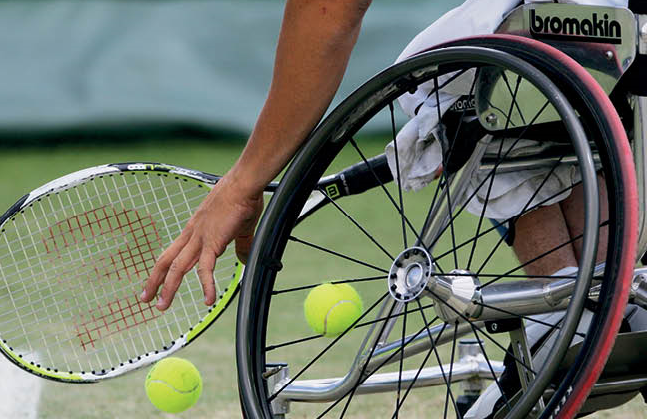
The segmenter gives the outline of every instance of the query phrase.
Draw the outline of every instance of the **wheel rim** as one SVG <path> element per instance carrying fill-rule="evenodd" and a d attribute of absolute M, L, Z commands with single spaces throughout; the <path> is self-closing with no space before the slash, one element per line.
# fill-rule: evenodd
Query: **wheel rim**
<path fill-rule="evenodd" d="M 273 216 L 270 209 L 264 220 L 263 224 L 259 230 L 259 234 L 263 237 L 278 237 L 278 240 L 269 240 L 261 246 L 256 246 L 253 253 L 248 272 L 254 272 L 254 276 L 249 278 L 245 282 L 245 287 L 241 301 L 240 307 L 260 307 L 260 312 L 256 318 L 264 319 L 267 316 L 272 289 L 271 288 L 274 284 L 274 274 L 279 264 L 267 261 L 278 260 L 283 251 L 283 247 L 291 234 L 281 230 L 287 229 L 286 225 L 291 225 L 290 221 L 282 220 L 278 222 L 278 216 L 281 212 L 278 203 L 273 203 L 277 215 Z M 264 344 L 266 331 L 264 327 L 253 327 L 251 318 L 247 314 L 240 317 L 243 313 L 239 312 L 239 342 L 242 337 L 248 346 L 244 348 L 239 348 L 239 359 L 243 359 L 241 371 L 241 385 L 243 388 L 244 397 L 249 397 L 250 399 L 263 400 L 263 389 L 259 387 L 259 382 L 263 382 L 257 378 L 265 361 L 263 353 L 249 353 L 259 346 L 259 341 L 264 348 Z M 327 153 L 336 154 L 343 144 L 341 133 L 331 130 L 325 137 L 333 139 L 325 144 L 323 140 L 318 146 L 316 142 L 307 150 L 313 154 L 318 153 L 320 157 L 323 156 L 319 161 L 323 161 L 327 160 Z M 298 189 L 299 183 L 306 181 L 307 176 L 292 177 L 292 184 L 288 181 L 284 181 L 282 188 L 285 190 L 291 190 Z M 453 51 L 452 54 L 473 54 L 492 57 L 492 51 L 485 52 L 477 49 L 468 48 L 461 51 Z M 294 167 L 299 166 L 299 158 L 303 161 L 312 158 L 304 151 L 296 160 Z M 291 196 L 290 201 L 302 203 L 305 197 Z M 452 352 L 451 357 L 453 360 L 456 349 L 456 339 L 453 339 Z M 443 59 L 443 54 L 449 54 L 445 51 L 440 53 L 434 53 L 439 59 Z M 407 231 L 407 223 L 403 217 L 402 221 L 403 227 L 403 231 Z M 588 263 L 592 265 L 592 261 L 580 260 L 581 267 Z M 364 116 L 357 117 L 357 123 L 363 123 L 365 118 Z M 262 406 L 265 415 L 269 414 L 268 406 Z M 311 166 L 312 171 L 323 170 L 315 165 Z M 325 131 L 327 128 L 325 121 L 319 131 Z M 595 241 L 595 237 L 594 238 L 591 234 L 587 235 L 589 241 Z M 361 88 L 356 95 L 363 99 Z M 477 330 L 473 330 L 474 335 L 478 338 L 480 334 Z M 392 200 L 396 202 L 402 198 L 392 197 Z M 407 247 L 407 239 L 405 238 L 403 243 L 405 248 Z M 450 398 L 451 392 L 447 391 L 446 399 Z M 407 317 L 408 310 L 405 309 L 403 317 Z M 530 408 L 534 405 L 535 401 L 530 400 Z M 385 96 L 394 93 L 384 91 Z M 405 335 L 406 329 L 402 328 L 401 333 Z M 471 265 L 472 256 L 470 256 L 468 265 Z M 579 309 L 575 307 L 572 312 L 577 312 Z M 356 106 L 353 103 L 347 104 L 347 106 Z M 479 272 L 480 276 L 484 278 L 483 272 Z M 435 260 L 439 259 L 438 255 L 434 255 Z M 456 234 L 451 234 L 452 238 L 456 238 Z M 423 319 L 423 323 L 428 323 L 427 319 Z M 334 120 L 334 113 L 329 120 Z M 286 202 L 281 202 L 281 206 L 286 205 Z M 476 231 L 480 231 L 481 227 L 480 224 Z M 587 288 L 586 283 L 580 288 Z M 539 388 L 539 395 L 544 388 Z M 470 55 L 470 59 L 474 59 L 474 55 Z M 457 258 L 455 251 L 453 259 Z M 591 217 L 590 213 L 584 215 Z M 453 366 L 453 361 L 448 364 Z M 318 179 L 318 175 L 312 177 Z M 404 393 L 405 389 L 399 389 Z M 568 333 L 574 333 L 574 328 L 573 330 Z M 367 277 L 362 279 L 368 281 Z M 256 382 L 256 389 L 253 383 Z M 501 59 L 498 55 L 496 59 Z M 453 244 L 454 248 L 458 244 Z M 352 130 L 352 122 L 350 125 Z"/>

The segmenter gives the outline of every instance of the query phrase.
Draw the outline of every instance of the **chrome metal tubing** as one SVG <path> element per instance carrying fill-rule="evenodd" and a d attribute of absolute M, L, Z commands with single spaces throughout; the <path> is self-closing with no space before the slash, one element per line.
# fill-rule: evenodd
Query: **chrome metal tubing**
<path fill-rule="evenodd" d="M 371 376 L 358 386 L 354 394 L 370 394 L 397 391 L 398 387 L 406 388 L 413 383 L 413 388 L 441 385 L 445 385 L 445 380 L 449 380 L 448 373 L 451 365 L 447 365 L 432 367 L 422 369 L 418 376 L 418 370 L 411 370 L 403 371 L 401 377 L 399 372 L 375 374 Z M 345 377 L 328 379 L 296 381 L 285 388 L 278 397 L 292 401 L 303 402 L 331 402 L 337 400 L 337 397 L 333 397 L 325 390 L 346 379 Z M 454 363 L 452 367 L 451 384 L 476 378 L 493 380 L 492 373 L 484 357 L 479 357 L 466 357 Z M 489 361 L 497 378 L 503 373 L 504 367 L 502 362 Z"/>
<path fill-rule="evenodd" d="M 295 398 L 291 395 L 298 394 L 303 394 L 303 397 L 311 397 L 310 401 L 330 401 L 339 399 L 348 393 L 362 377 L 362 372 L 366 370 L 364 367 L 368 361 L 374 346 L 377 346 L 377 341 L 381 338 L 384 322 L 380 321 L 373 324 L 366 335 L 350 368 L 348 374 L 341 378 L 321 380 L 316 380 L 317 385 L 301 387 L 301 382 L 295 382 L 282 391 L 277 398 L 285 400 L 298 400 L 307 401 L 300 398 Z M 397 305 L 397 302 L 387 299 L 382 305 L 376 318 L 384 318 L 391 310 L 391 305 Z M 275 390 L 278 390 L 284 382 L 280 382 L 275 386 Z"/>
<path fill-rule="evenodd" d="M 577 164 L 577 157 L 573 155 L 561 157 L 560 156 L 544 157 L 525 157 L 507 158 L 498 164 L 497 173 L 507 173 L 522 170 L 529 170 L 548 167 L 554 167 L 557 162 L 565 164 Z M 497 163 L 496 159 L 489 159 L 485 157 L 479 168 L 480 171 L 492 171 Z M 600 166 L 600 156 L 594 153 L 593 157 L 596 167 Z"/>
<path fill-rule="evenodd" d="M 477 144 L 468 162 L 464 164 L 462 168 L 449 179 L 449 186 L 443 190 L 436 204 L 431 210 L 428 215 L 422 230 L 423 234 L 422 240 L 426 249 L 431 250 L 430 245 L 435 241 L 439 234 L 444 230 L 452 215 L 454 208 L 459 207 L 464 203 L 466 187 L 473 173 L 478 167 L 487 148 L 493 137 L 490 135 L 485 135 Z M 451 199 L 451 204 L 453 208 L 448 208 L 448 195 Z M 417 247 L 422 244 L 416 243 Z"/>
<path fill-rule="evenodd" d="M 405 344 L 403 358 L 407 358 L 430 350 L 432 346 L 431 339 L 433 339 L 436 346 L 441 346 L 452 341 L 455 333 L 457 340 L 473 331 L 469 323 L 460 323 L 457 327 L 456 333 L 454 330 L 455 326 L 441 324 L 430 328 L 425 332 L 414 335 L 407 336 L 404 340 Z M 388 358 L 392 353 L 400 348 L 403 340 L 400 339 L 376 350 L 372 358 L 367 367 L 367 371 L 373 371 L 384 365 L 395 363 L 400 361 L 400 356 L 398 355 Z M 480 328 L 484 327 L 483 322 L 474 322 L 475 327 Z"/>
<path fill-rule="evenodd" d="M 647 250 L 647 217 L 645 209 L 647 208 L 647 129 L 647 97 L 633 96 L 634 122 L 634 136 L 633 143 L 634 159 L 636 170 L 637 185 L 639 201 L 639 219 L 638 228 L 639 236 L 637 257 L 640 258 Z"/>

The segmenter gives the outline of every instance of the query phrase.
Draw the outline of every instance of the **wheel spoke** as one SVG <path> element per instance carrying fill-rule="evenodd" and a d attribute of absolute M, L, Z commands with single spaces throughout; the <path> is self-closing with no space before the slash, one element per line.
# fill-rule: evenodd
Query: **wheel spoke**
<path fill-rule="evenodd" d="M 329 197 L 327 193 L 321 188 L 318 189 L 325 197 L 337 209 L 350 221 L 373 243 L 392 261 L 394 258 L 367 230 L 346 211 L 333 199 Z"/>
<path fill-rule="evenodd" d="M 397 392 L 396 409 L 395 414 L 397 419 L 399 416 L 399 412 L 401 392 L 402 376 L 404 356 L 404 351 L 401 351 L 400 354 Z M 405 303 L 404 317 L 403 321 L 401 342 L 405 342 L 406 335 L 407 313 L 408 303 Z"/>
<path fill-rule="evenodd" d="M 477 288 L 479 290 L 485 287 L 497 282 L 507 275 L 517 271 L 547 256 L 553 252 L 558 250 L 564 247 L 572 244 L 583 237 L 583 233 L 575 237 L 548 251 L 543 253 L 536 257 L 501 275 Z M 609 225 L 609 221 L 605 221 L 599 225 L 600 228 Z"/>
<path fill-rule="evenodd" d="M 452 348 L 450 361 L 449 380 L 449 385 L 451 385 L 452 381 L 453 368 L 454 364 L 455 354 L 457 335 L 457 327 L 460 322 L 456 321 L 454 327 L 454 335 L 452 341 Z M 448 410 L 449 394 L 451 392 L 446 392 L 445 403 L 443 418 L 446 419 Z M 456 412 L 458 418 L 458 410 L 454 411 Z"/>
<path fill-rule="evenodd" d="M 351 330 L 353 329 L 356 324 L 366 316 L 385 299 L 386 299 L 389 294 L 385 293 L 367 310 L 345 330 L 331 342 L 317 355 L 309 362 L 293 377 L 278 390 L 273 394 L 269 396 L 267 401 L 270 402 L 274 400 L 278 395 L 281 392 L 288 386 L 293 383 L 315 363 L 324 355 L 341 339 Z"/>
<path fill-rule="evenodd" d="M 266 347 L 267 352 L 281 348 L 317 339 L 324 338 L 324 335 L 314 335 L 307 337 L 298 339 L 282 343 L 273 345 Z M 376 319 L 356 324 L 353 328 L 355 330 L 377 323 L 387 320 L 384 316 Z M 417 312 L 417 309 L 411 310 L 396 314 L 391 315 L 392 319 L 403 316 L 406 314 L 409 314 Z M 424 305 L 424 309 L 432 308 L 435 304 Z"/>
<path fill-rule="evenodd" d="M 298 238 L 291 236 L 289 238 L 290 240 L 324 252 L 341 258 L 372 269 L 388 274 L 388 271 L 373 265 L 334 251 Z"/>
<path fill-rule="evenodd" d="M 483 345 L 483 341 L 481 340 L 477 331 L 474 324 L 470 323 L 472 329 L 476 339 L 479 345 L 481 352 L 484 356 L 489 369 L 499 390 L 500 391 L 508 409 L 509 412 L 511 408 L 508 398 L 501 385 L 498 378 L 495 373 L 490 360 L 485 349 Z"/>
<path fill-rule="evenodd" d="M 359 386 L 363 381 L 363 376 L 365 375 L 367 367 L 379 343 L 379 339 L 375 339 L 375 341 L 372 347 L 369 355 L 362 368 L 360 375 L 360 377 L 355 384 L 350 394 L 347 399 L 344 407 L 340 416 L 340 419 L 344 417 L 347 410 L 354 396 L 356 391 Z M 382 324 L 379 334 L 376 336 L 381 336 L 390 320 L 394 310 L 397 304 L 392 304 L 386 319 Z M 324 414 L 321 414 L 317 419 L 321 418 Z"/>
<path fill-rule="evenodd" d="M 488 181 L 512 150 L 517 143 L 523 138 L 527 131 L 549 106 L 549 102 L 547 100 L 545 103 L 536 114 L 530 124 L 523 129 L 521 133 L 500 159 L 495 164 L 492 170 L 488 174 L 476 187 L 470 196 L 465 201 L 461 208 L 454 214 L 450 216 L 450 220 L 454 220 L 466 209 L 469 202 L 475 197 L 482 186 Z M 436 238 L 428 248 L 432 248 L 440 238 L 448 227 L 446 225 L 439 233 Z"/>
<path fill-rule="evenodd" d="M 455 80 L 470 70 L 468 69 L 464 69 L 457 72 L 439 86 L 436 88 L 438 89 L 442 89 L 446 87 Z M 420 109 L 429 98 L 433 95 L 437 93 L 437 89 L 434 89 L 429 92 L 425 99 L 420 104 L 416 106 L 414 113 L 416 116 Z"/>
<path fill-rule="evenodd" d="M 448 323 L 444 321 L 443 326 L 435 342 L 432 337 L 429 333 L 427 334 L 430 340 L 431 347 L 435 355 L 436 360 L 439 367 L 440 368 L 444 383 L 447 388 L 447 393 L 451 399 L 455 410 L 458 411 L 456 403 L 455 398 L 451 389 L 451 383 L 448 379 L 445 373 L 442 361 L 438 352 L 436 343 L 440 338 L 440 336 L 445 329 Z M 419 310 L 423 319 L 423 322 L 426 322 L 426 317 L 423 310 Z M 419 300 L 418 303 L 420 305 Z"/>
<path fill-rule="evenodd" d="M 414 234 L 420 243 L 422 241 L 415 228 L 408 219 L 401 208 L 398 205 L 384 184 L 379 178 L 372 167 L 354 139 L 350 138 L 349 140 L 350 144 L 354 147 L 358 154 L 379 184 L 381 188 L 393 206 Z"/>
<path fill-rule="evenodd" d="M 452 306 L 441 300 L 440 297 L 427 288 L 427 292 L 428 291 L 439 301 L 446 306 L 460 317 L 464 321 L 470 324 L 475 328 L 483 333 L 489 340 L 503 351 L 514 359 L 519 365 L 524 366 L 527 370 L 536 375 L 536 373 L 531 367 L 527 366 L 524 362 L 520 360 L 512 353 L 502 346 L 494 339 L 486 333 L 482 331 L 482 329 L 476 325 L 468 318 L 457 310 Z"/>
<path fill-rule="evenodd" d="M 399 349 L 395 351 L 391 354 L 383 361 L 372 371 L 365 375 L 360 381 L 364 381 L 372 376 L 376 372 L 380 370 L 384 365 L 386 365 L 396 356 L 402 351 L 422 333 L 425 331 L 427 331 L 430 326 L 439 319 L 436 315 L 431 321 L 427 323 L 407 342 L 402 345 Z M 322 415 L 326 414 L 328 412 L 334 408 L 339 402 L 345 398 L 353 391 L 357 388 L 353 388 L 347 392 L 329 407 L 326 410 Z"/>
<path fill-rule="evenodd" d="M 496 307 L 480 302 L 473 302 L 476 304 L 489 309 L 500 312 L 504 314 L 528 321 L 536 323 L 547 327 L 551 330 L 561 330 L 561 325 L 560 327 L 561 319 L 557 324 L 553 324 L 546 322 L 540 320 L 530 316 L 522 315 L 518 314 Z M 583 338 L 587 335 L 579 332 L 575 332 L 575 336 L 576 335 Z"/>
<path fill-rule="evenodd" d="M 520 214 L 525 214 L 527 209 L 535 198 L 543 188 L 546 184 L 565 156 L 563 154 L 551 168 L 544 178 L 541 183 L 536 189 L 532 195 L 528 200 L 522 209 Z M 505 238 L 502 235 L 499 240 L 483 263 L 481 265 L 477 272 L 480 273 L 485 267 L 493 256 L 496 251 L 503 242 Z M 521 217 L 521 215 L 516 215 L 513 220 L 513 223 Z"/>
<path fill-rule="evenodd" d="M 450 194 L 450 188 L 448 176 L 446 170 L 443 170 L 441 175 L 446 185 L 446 195 L 447 203 L 449 210 L 450 218 L 449 223 L 453 248 L 456 248 L 456 236 L 454 226 L 453 217 L 451 217 L 452 202 Z M 436 98 L 436 106 L 438 117 L 438 121 L 441 121 L 442 117 L 440 107 L 440 99 L 439 95 L 438 80 L 436 76 L 434 79 L 434 83 Z M 454 263 L 455 269 L 458 269 L 458 263 L 457 252 L 453 252 L 454 259 Z M 453 143 L 452 145 L 449 149 L 453 148 Z"/>
<path fill-rule="evenodd" d="M 494 173 L 490 178 L 488 189 L 486 193 L 485 201 L 482 208 L 476 231 L 476 236 L 477 238 L 481 228 L 485 215 L 494 183 L 495 177 Z M 512 95 L 512 102 L 508 113 L 506 119 L 504 130 L 508 129 L 510 123 L 520 84 L 521 84 L 521 77 L 517 75 L 517 80 L 514 92 Z M 471 265 L 478 241 L 478 238 L 472 243 L 468 264 L 467 262 L 467 270 L 470 270 Z M 503 148 L 504 141 L 501 139 L 497 155 L 497 161 L 501 161 L 501 155 Z"/>
<path fill-rule="evenodd" d="M 380 276 L 376 276 L 361 278 L 346 279 L 342 280 L 330 281 L 325 281 L 320 283 L 286 289 L 276 290 L 272 291 L 272 295 L 278 295 L 286 293 L 296 292 L 311 289 L 316 287 L 324 283 L 329 283 L 334 285 L 343 284 L 350 284 L 373 281 L 384 280 L 388 277 L 382 275 Z"/>
<path fill-rule="evenodd" d="M 407 240 L 406 225 L 404 215 L 405 211 L 403 199 L 399 155 L 395 122 L 395 119 L 393 102 L 389 102 L 389 109 L 391 117 L 392 140 L 394 144 L 395 161 L 396 165 L 397 182 L 399 198 L 399 202 L 401 210 L 402 235 L 403 237 L 404 249 L 408 248 Z"/>

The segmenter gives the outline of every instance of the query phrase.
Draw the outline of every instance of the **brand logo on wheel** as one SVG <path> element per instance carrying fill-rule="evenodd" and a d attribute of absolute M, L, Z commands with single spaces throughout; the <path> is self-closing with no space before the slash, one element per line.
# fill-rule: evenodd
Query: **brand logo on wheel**
<path fill-rule="evenodd" d="M 597 43 L 621 44 L 622 40 L 622 28 L 618 21 L 610 19 L 608 14 L 600 15 L 593 13 L 590 19 L 581 19 L 570 17 L 562 17 L 538 14 L 536 10 L 530 9 L 530 32 L 534 37 L 539 39 L 562 40 Z"/>

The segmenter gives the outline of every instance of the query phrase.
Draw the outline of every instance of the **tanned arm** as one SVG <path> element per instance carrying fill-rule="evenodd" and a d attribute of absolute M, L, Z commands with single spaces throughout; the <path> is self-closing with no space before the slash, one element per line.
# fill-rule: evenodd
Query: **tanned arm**
<path fill-rule="evenodd" d="M 250 250 L 255 228 L 263 208 L 262 191 L 269 182 L 274 179 L 287 164 L 308 134 L 316 125 L 329 105 L 340 83 L 359 33 L 363 16 L 372 0 L 287 0 L 277 48 L 273 77 L 268 96 L 244 151 L 234 166 L 216 185 L 190 219 L 180 236 L 163 252 L 146 283 L 141 297 L 144 302 L 152 301 L 161 285 L 162 290 L 155 307 L 163 311 L 169 307 L 184 275 L 197 264 L 206 304 L 211 306 L 216 300 L 213 272 L 217 259 L 231 241 L 235 240 L 238 257 L 245 262 Z"/>

